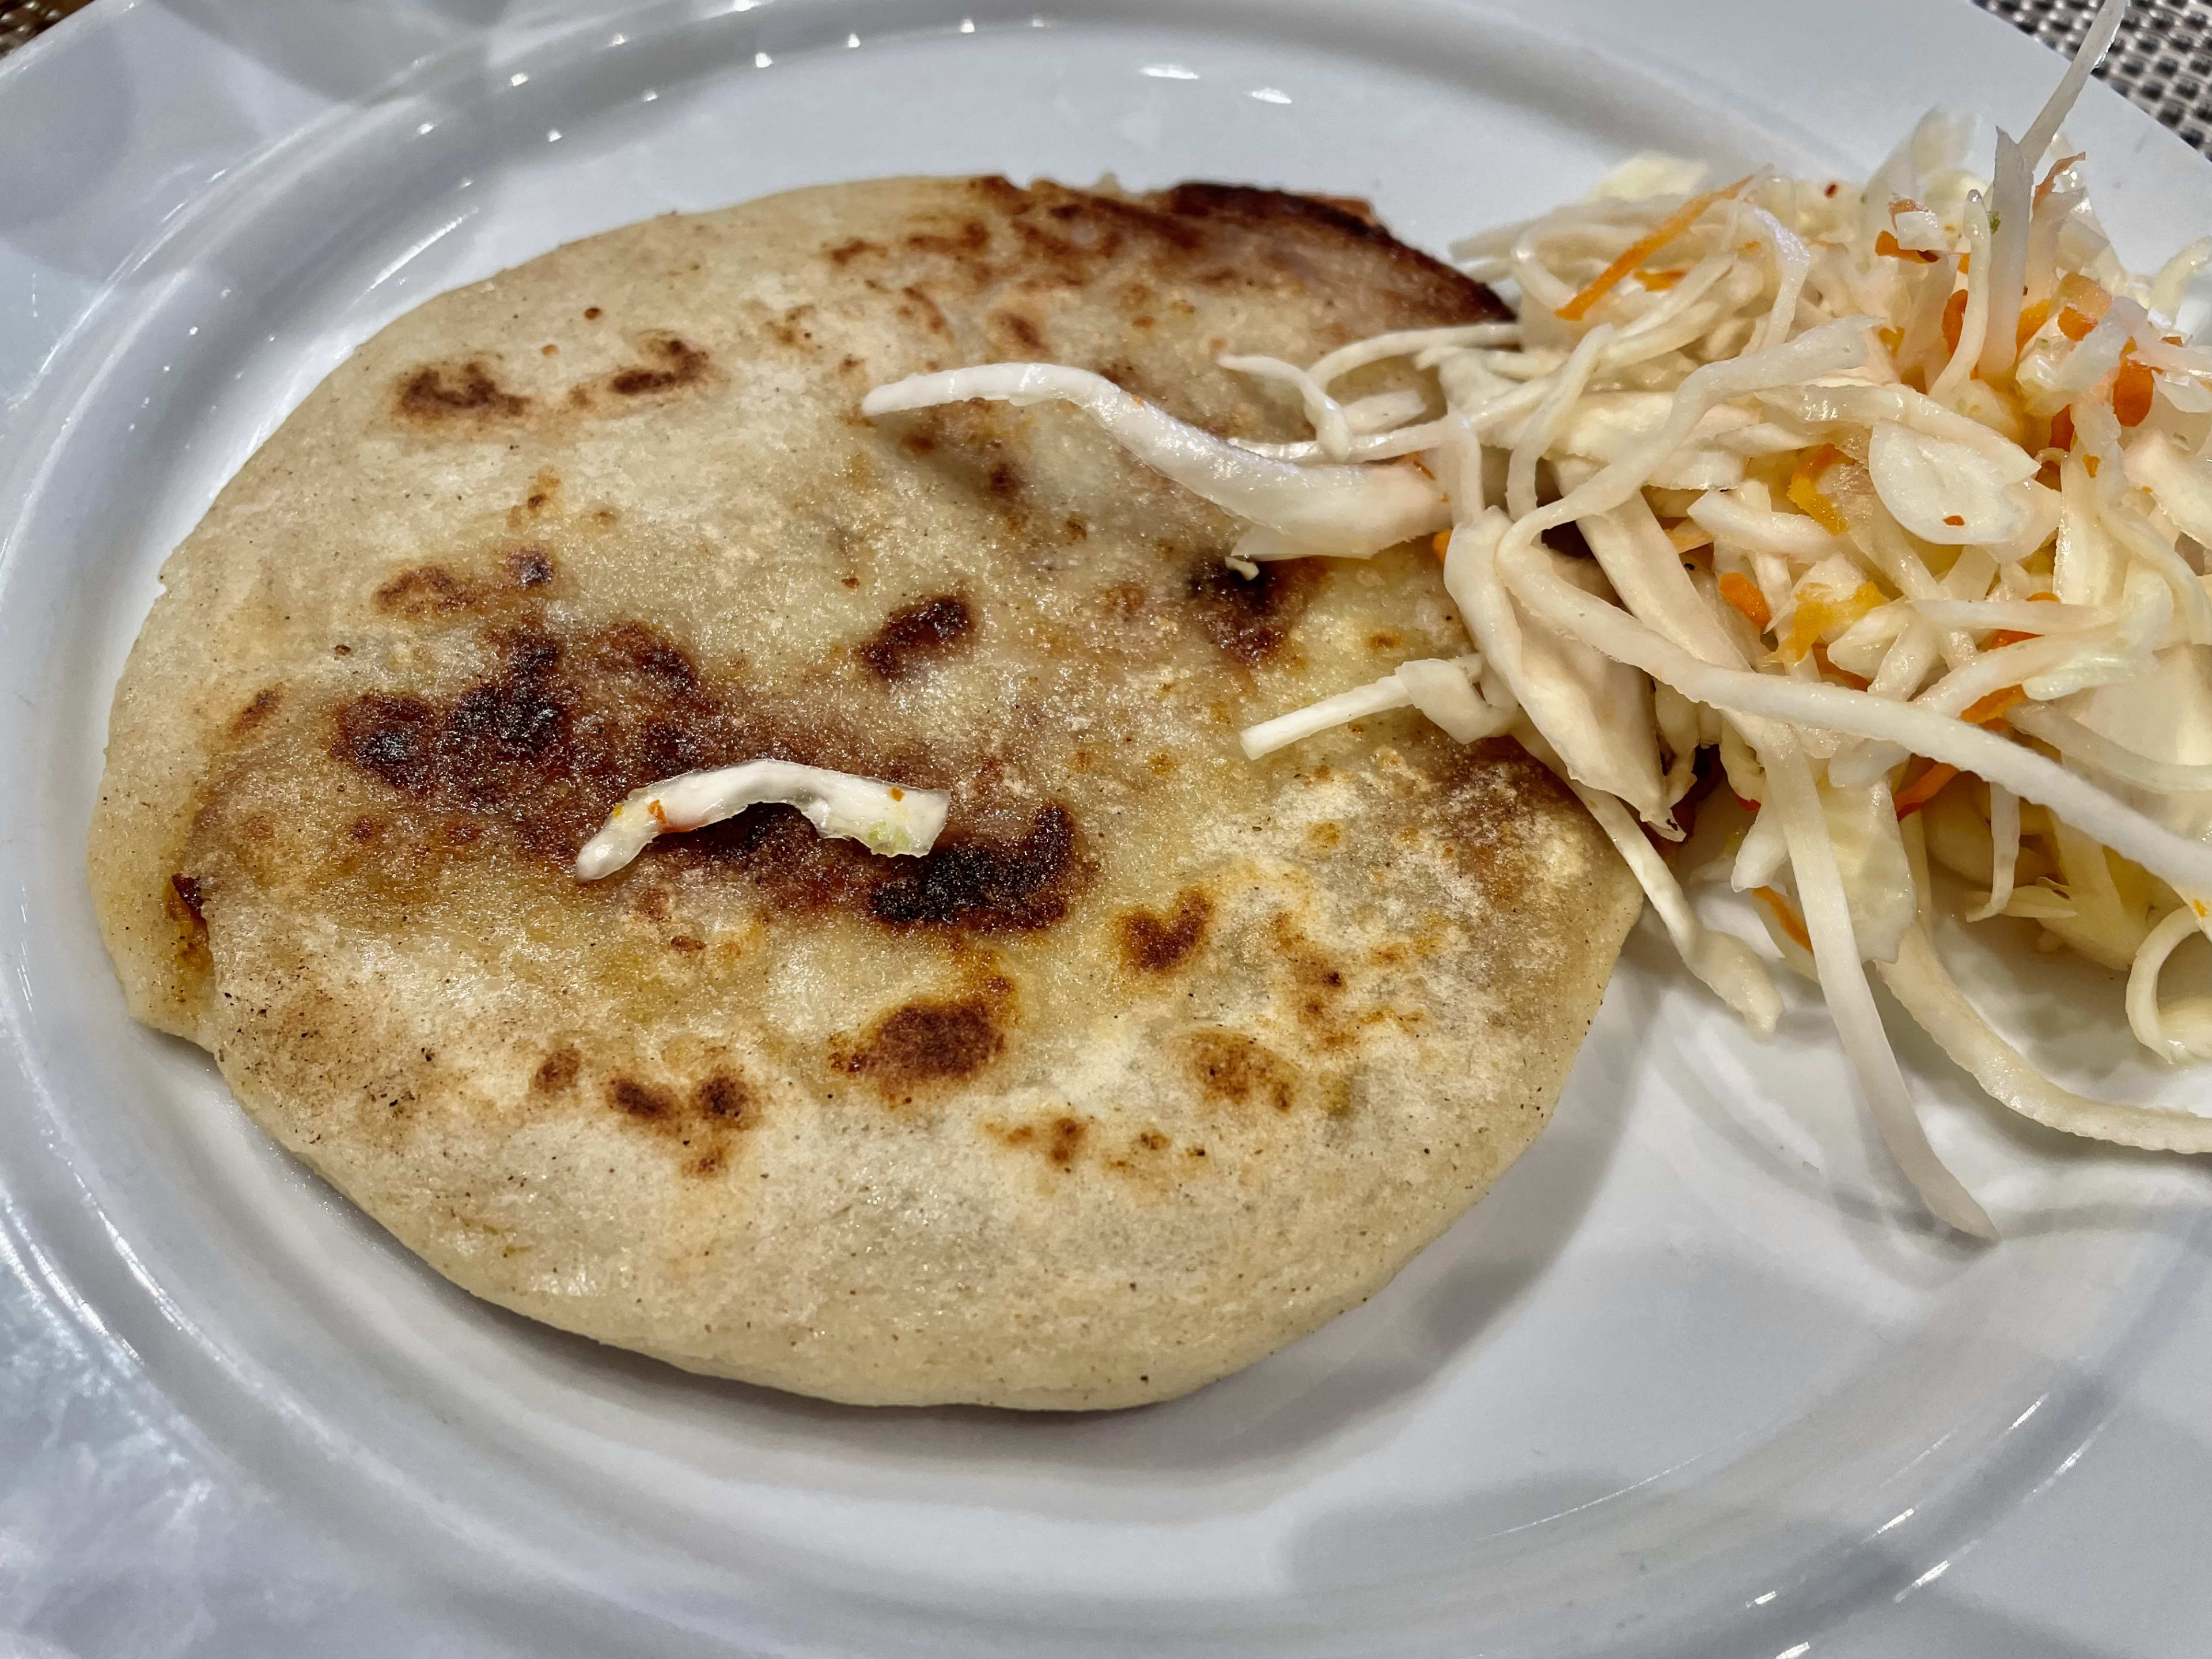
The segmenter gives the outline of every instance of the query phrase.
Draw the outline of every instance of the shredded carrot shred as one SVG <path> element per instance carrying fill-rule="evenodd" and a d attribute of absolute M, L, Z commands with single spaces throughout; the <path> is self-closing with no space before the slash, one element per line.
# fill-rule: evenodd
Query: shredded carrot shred
<path fill-rule="evenodd" d="M 2077 272 L 2069 272 L 2061 277 L 2057 296 L 2059 304 L 2076 308 L 2094 320 L 2101 320 L 2109 310 L 2112 296 L 2100 283 Z"/>
<path fill-rule="evenodd" d="M 2075 429 L 2069 405 L 2061 408 L 2051 418 L 2049 447 L 2071 452 L 2075 441 Z"/>
<path fill-rule="evenodd" d="M 1767 905 L 1785 933 L 1802 949 L 1810 953 L 1812 947 L 1808 931 L 1785 895 L 1769 885 L 1752 889 L 1753 895 Z"/>
<path fill-rule="evenodd" d="M 1778 653 L 1784 662 L 1797 662 L 1813 650 L 1823 635 L 1853 623 L 1886 601 L 1881 589 L 1871 582 L 1863 582 L 1850 595 L 1830 599 L 1827 591 L 1814 587 L 1804 592 L 1792 611 L 1790 632 L 1778 647 Z"/>
<path fill-rule="evenodd" d="M 2033 205 L 2039 206 L 2054 186 L 2055 181 L 2059 173 L 2085 158 L 2085 152 L 2063 157 L 2056 160 L 2033 192 Z"/>
<path fill-rule="evenodd" d="M 1658 270 L 1639 270 L 1635 273 L 1636 279 L 1646 290 L 1664 291 L 1678 284 L 1692 267 L 1680 266 Z"/>
<path fill-rule="evenodd" d="M 2137 427 L 2150 414 L 2155 386 L 2153 373 L 2148 366 L 2131 358 L 2121 364 L 2112 389 L 2113 410 L 2123 428 Z"/>
<path fill-rule="evenodd" d="M 1718 578 L 1717 588 L 1721 597 L 1763 635 L 1771 624 L 1771 611 L 1765 597 L 1753 581 L 1740 572 L 1729 572 Z"/>
<path fill-rule="evenodd" d="M 1711 544 L 1713 539 L 1711 534 L 1693 520 L 1684 519 L 1668 527 L 1668 538 L 1679 553 L 1686 553 Z"/>
<path fill-rule="evenodd" d="M 1831 465 L 1847 458 L 1832 445 L 1822 444 L 1806 453 L 1795 469 L 1785 494 L 1789 500 L 1832 534 L 1846 534 L 1850 526 L 1831 500 L 1817 488 L 1817 481 Z"/>
<path fill-rule="evenodd" d="M 1989 724 L 1998 720 L 2013 708 L 2027 699 L 2023 686 L 2013 685 L 1993 691 L 1968 707 L 1960 716 L 1964 722 L 1975 725 Z"/>
<path fill-rule="evenodd" d="M 2112 295 L 2098 283 L 2073 271 L 2062 277 L 2057 294 L 2060 330 L 2069 340 L 2079 342 L 2106 315 L 2112 302 Z"/>
<path fill-rule="evenodd" d="M 2000 629 L 1995 631 L 1988 637 L 1984 648 L 1993 649 L 2039 637 L 2037 634 L 2022 630 Z M 2028 595 L 2028 602 L 2057 602 L 2057 597 L 2054 592 L 2045 591 Z"/>
<path fill-rule="evenodd" d="M 1885 230 L 1878 233 L 1875 246 L 1876 255 L 1933 264 L 1943 257 L 1939 252 L 1925 250 L 1903 248 L 1891 231 Z"/>
<path fill-rule="evenodd" d="M 1942 331 L 1948 350 L 1957 351 L 1963 328 L 1963 320 L 1968 301 L 1967 292 L 1962 289 L 1953 293 L 1946 304 L 1942 318 Z"/>
<path fill-rule="evenodd" d="M 1871 684 L 1869 679 L 1837 666 L 1831 659 L 1826 645 L 1816 642 L 1811 648 L 1810 653 L 1824 674 L 1841 681 L 1853 690 L 1864 690 Z"/>
<path fill-rule="evenodd" d="M 2016 331 L 2016 351 L 2023 349 L 2049 319 L 2051 309 L 2050 301 L 2043 301 L 2024 307 L 2020 317 Z"/>
<path fill-rule="evenodd" d="M 1556 316 L 1569 322 L 1582 320 L 1599 301 L 1643 262 L 1692 227 L 1706 210 L 1720 200 L 1732 199 L 1753 175 L 1747 175 L 1733 185 L 1695 197 L 1621 252 L 1600 275 L 1556 310 Z"/>
<path fill-rule="evenodd" d="M 1451 532 L 1449 529 L 1435 532 L 1431 539 L 1431 547 L 1436 557 L 1441 562 L 1447 557 Z"/>
<path fill-rule="evenodd" d="M 1946 763 L 1933 763 L 1899 791 L 1893 802 L 1897 817 L 1901 820 L 1926 804 L 1959 775 L 1959 768 Z"/>

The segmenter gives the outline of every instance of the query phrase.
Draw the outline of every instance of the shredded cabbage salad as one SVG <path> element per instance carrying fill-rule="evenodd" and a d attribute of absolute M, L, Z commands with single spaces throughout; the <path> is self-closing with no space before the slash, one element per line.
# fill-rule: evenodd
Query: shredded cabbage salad
<path fill-rule="evenodd" d="M 1706 190 L 1696 164 L 1638 156 L 1583 201 L 1454 245 L 1460 268 L 1513 297 L 1517 321 L 1397 332 L 1345 346 L 1302 368 L 1272 358 L 1224 357 L 1224 368 L 1291 385 L 1315 434 L 1295 444 L 1236 443 L 1185 425 L 1089 373 L 1045 364 L 1003 364 L 918 377 L 872 392 L 870 415 L 975 398 L 1072 403 L 1142 460 L 1247 522 L 1233 564 L 1316 555 L 1356 558 L 1430 535 L 1474 652 L 1420 662 L 1247 730 L 1251 757 L 1384 709 L 1413 706 L 1462 743 L 1510 732 L 1566 779 L 1631 866 L 1689 968 L 1757 1030 L 1771 1030 L 1781 1005 L 1763 961 L 1740 939 L 1701 923 L 1657 842 L 1677 842 L 1709 755 L 1753 817 L 1728 878 L 1753 896 L 1782 960 L 1817 980 L 1885 1142 L 1935 1214 L 1966 1234 L 1994 1237 L 1989 1217 L 1930 1147 L 1871 996 L 1867 964 L 1996 1100 L 2051 1127 L 2134 1146 L 2212 1152 L 2212 1118 L 2087 1100 L 2045 1078 L 1974 1010 L 1931 948 L 1929 919 L 1947 902 L 1964 921 L 2029 918 L 2045 951 L 2067 949 L 2130 974 L 2125 1016 L 2142 1044 L 2169 1062 L 2212 1060 L 2212 999 L 2164 999 L 2160 972 L 2177 945 L 2212 924 L 2212 352 L 2191 280 L 2212 261 L 2212 237 L 2191 244 L 2148 280 L 2124 269 L 2088 205 L 2083 157 L 2054 141 L 2125 4 L 2107 0 L 2061 86 L 2018 142 L 1999 130 L 1987 178 L 1966 166 L 1972 121 L 1931 111 L 1863 187 L 1759 173 Z M 1432 375 L 1433 395 L 1338 396 L 1352 370 L 1395 358 Z M 1593 557 L 1570 556 L 1544 538 L 1573 526 Z"/>

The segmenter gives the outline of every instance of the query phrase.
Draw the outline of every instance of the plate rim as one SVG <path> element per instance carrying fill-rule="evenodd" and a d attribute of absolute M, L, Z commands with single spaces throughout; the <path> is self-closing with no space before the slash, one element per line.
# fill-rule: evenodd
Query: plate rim
<path fill-rule="evenodd" d="M 344 124 L 349 112 L 346 106 L 335 106 L 320 121 L 296 129 L 278 144 L 255 159 L 254 167 L 287 152 L 296 161 L 303 152 L 295 145 L 305 142 L 309 134 L 328 131 Z M 31 507 L 36 505 L 36 481 L 23 496 L 24 513 L 18 515 L 5 535 L 0 535 L 0 601 L 5 601 L 9 564 L 21 555 L 15 538 Z M 197 210 L 143 250 L 130 268 L 131 271 L 140 270 L 174 246 L 173 239 L 185 236 L 195 224 L 204 224 Z M 1395 0 L 1392 5 L 1375 7 L 1376 11 L 1391 9 L 1428 15 L 1462 13 L 1487 15 L 1493 8 L 1429 4 L 1422 0 Z M 77 387 L 77 395 L 58 409 L 52 429 L 64 428 L 81 404 L 96 394 L 96 378 Z M 14 1048 L 25 1038 L 15 1000 L 17 988 L 11 985 L 6 988 L 4 1020 L 10 1048 Z M 1139 3 L 1117 9 L 1110 4 L 1096 5 L 1096 9 L 1117 10 L 1122 17 L 1133 14 L 1155 14 L 1156 21 L 1179 11 L 1176 8 L 1144 4 Z M 77 1306 L 75 1316 L 85 1324 L 86 1334 L 97 1337 L 108 1334 L 99 1322 L 98 1310 L 88 1302 Z M 1262 9 L 1257 5 L 1237 3 L 1233 0 L 1216 0 L 1212 12 L 1256 15 Z M 140 14 L 136 0 L 131 0 L 103 22 L 102 27 L 123 27 L 125 20 Z M 16 1248 L 33 1261 L 46 1261 L 35 1238 L 26 1235 L 15 1240 Z M 592 12 L 589 22 L 574 16 L 571 9 L 554 13 L 578 29 L 596 26 L 598 17 L 609 15 L 604 9 Z M 58 1296 L 69 1297 L 72 1291 L 65 1278 L 56 1269 L 49 1282 Z M 10 1201 L 0 1212 L 0 1221 L 12 1229 L 19 1219 Z M 254 175 L 247 169 L 241 169 L 233 187 L 242 191 L 247 189 Z M 100 337 L 95 335 L 75 342 L 80 353 L 93 351 Z M 809 9 L 793 6 L 787 1 L 777 15 L 787 15 L 798 9 L 823 10 L 830 9 L 827 3 Z M 64 1103 L 52 1101 L 47 1106 L 58 1117 L 65 1115 Z M 1307 12 L 1335 11 L 1340 8 L 1315 6 L 1304 8 Z M 410 82 L 416 80 L 417 71 L 410 70 L 398 79 Z M 0 94 L 3 94 L 9 82 L 7 76 L 0 76 Z M 2160 131 L 2147 115 L 2140 118 L 2157 131 Z M 44 60 L 34 56 L 27 61 L 31 68 Z M 1990 18 L 1992 27 L 2002 28 L 2003 25 Z M 655 10 L 689 9 L 668 6 Z M 549 14 L 540 13 L 532 15 L 541 19 Z M 88 12 L 78 15 L 88 18 L 94 14 Z M 149 1281 L 146 1289 L 155 1294 Z M 454 48 L 457 52 L 466 49 L 465 46 Z M 970 8 L 981 15 L 983 8 Z M 1188 11 L 1178 14 L 1187 18 Z M 952 7 L 942 8 L 949 13 Z"/>

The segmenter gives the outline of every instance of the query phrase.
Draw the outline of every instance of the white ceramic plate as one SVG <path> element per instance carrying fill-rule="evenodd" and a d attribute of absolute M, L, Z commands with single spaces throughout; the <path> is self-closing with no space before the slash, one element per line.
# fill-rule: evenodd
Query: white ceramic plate
<path fill-rule="evenodd" d="M 2004 1121 L 1912 1040 L 1938 1141 L 2015 1237 L 1984 1253 L 1927 1231 L 1869 1139 L 1817 1007 L 1799 1000 L 1773 1044 L 1747 1042 L 1639 932 L 1548 1133 L 1492 1196 L 1372 1304 L 1262 1364 L 1176 1404 L 1087 1419 L 838 1408 L 691 1377 L 514 1320 L 447 1286 L 246 1125 L 204 1055 L 129 1024 L 95 936 L 80 869 L 108 694 L 167 551 L 283 413 L 363 337 L 432 294 L 624 221 L 818 181 L 909 171 L 1246 179 L 1370 197 L 1401 234 L 1425 245 L 1569 198 L 1638 147 L 1863 175 L 1924 106 L 1942 98 L 2024 126 L 2059 62 L 1952 0 L 1454 3 L 1072 0 L 1039 15 L 1001 5 L 823 0 L 595 6 L 511 19 L 497 0 L 106 0 L 0 70 L 0 1006 L 10 1061 L 0 1081 L 1 1245 L 76 1358 L 38 1386 L 130 1388 L 192 1480 L 238 1489 L 380 1572 L 382 1617 L 487 1651 L 1253 1655 L 2171 1654 L 2212 1612 L 2188 1538 L 2212 1530 L 2212 1413 L 2193 1355 L 2212 1352 L 2206 1188 L 2195 1170 L 2082 1146 Z M 2106 219 L 2137 265 L 2212 226 L 2212 172 L 2148 120 L 2095 87 L 2069 130 L 2091 148 Z M 2069 1075 L 2136 1098 L 2188 1097 L 2098 1037 L 2081 1012 L 2111 984 L 1984 960 L 1977 972 Z M 74 1583 L 33 1471 L 0 1529 L 0 1629 L 85 1630 L 6 1584 Z M 269 1622 L 205 1595 L 189 1605 L 210 1652 L 241 1653 Z M 100 1652 L 186 1650 L 154 1625 Z M 274 1553 L 222 1571 L 282 1576 Z"/>

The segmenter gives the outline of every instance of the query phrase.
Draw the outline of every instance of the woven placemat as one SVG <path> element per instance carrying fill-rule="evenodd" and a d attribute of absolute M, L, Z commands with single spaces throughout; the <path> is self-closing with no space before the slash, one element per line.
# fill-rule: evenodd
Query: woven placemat
<path fill-rule="evenodd" d="M 2212 154 L 2212 0 L 2135 0 L 2112 46 L 2096 74 L 2203 153 Z M 2087 0 L 1976 0 L 1984 9 L 2060 52 L 2070 55 L 2079 45 L 2096 7 Z"/>
<path fill-rule="evenodd" d="M 0 56 L 27 43 L 40 33 L 88 3 L 90 0 L 0 0 Z"/>
<path fill-rule="evenodd" d="M 2136 0 L 2112 48 L 2096 73 L 2202 152 L 2212 155 L 2212 0 Z M 2070 53 L 2078 44 L 2095 9 L 2094 0 L 1976 0 L 1976 3 L 2060 52 Z M 90 0 L 0 0 L 0 57 L 88 4 Z"/>

